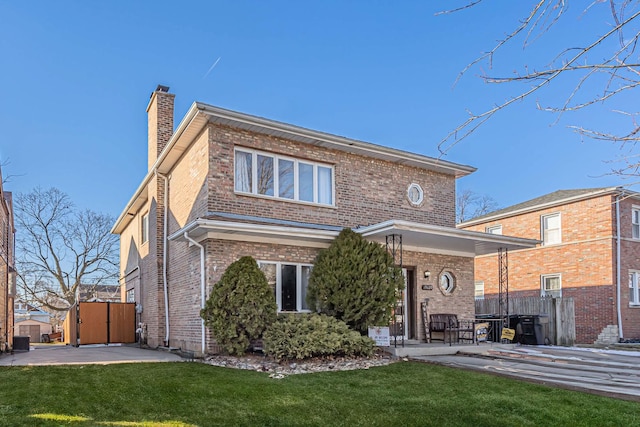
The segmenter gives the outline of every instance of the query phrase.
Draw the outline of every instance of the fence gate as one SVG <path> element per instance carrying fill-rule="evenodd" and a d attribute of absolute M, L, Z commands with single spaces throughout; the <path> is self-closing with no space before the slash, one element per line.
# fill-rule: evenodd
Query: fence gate
<path fill-rule="evenodd" d="M 75 310 L 75 305 L 69 312 L 69 326 L 65 325 L 65 341 L 75 345 L 121 343 L 135 343 L 135 303 L 86 302 L 80 302 L 77 311 L 77 321 L 75 313 L 71 315 Z M 77 325 L 73 325 L 75 319 Z"/>

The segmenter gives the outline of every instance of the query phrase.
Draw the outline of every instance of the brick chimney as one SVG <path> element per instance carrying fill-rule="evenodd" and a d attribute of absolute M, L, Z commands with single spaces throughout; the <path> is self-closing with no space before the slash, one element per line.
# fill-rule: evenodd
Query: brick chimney
<path fill-rule="evenodd" d="M 174 106 L 174 102 L 175 94 L 168 93 L 170 87 L 158 85 L 156 89 L 151 95 L 150 101 L 147 108 L 148 118 L 148 170 L 150 171 L 162 151 L 167 144 L 173 134 Z"/>

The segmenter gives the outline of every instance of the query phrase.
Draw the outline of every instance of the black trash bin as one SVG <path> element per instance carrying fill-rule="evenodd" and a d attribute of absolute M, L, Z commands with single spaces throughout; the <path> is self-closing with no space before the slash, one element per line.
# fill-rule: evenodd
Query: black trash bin
<path fill-rule="evenodd" d="M 522 344 L 533 345 L 545 345 L 545 336 L 543 324 L 547 317 L 546 315 L 512 315 L 509 320 L 510 329 L 511 328 L 516 330 L 516 335 L 514 341 Z"/>
<path fill-rule="evenodd" d="M 14 336 L 13 339 L 13 351 L 29 351 L 30 349 L 30 337 L 28 336 Z"/>

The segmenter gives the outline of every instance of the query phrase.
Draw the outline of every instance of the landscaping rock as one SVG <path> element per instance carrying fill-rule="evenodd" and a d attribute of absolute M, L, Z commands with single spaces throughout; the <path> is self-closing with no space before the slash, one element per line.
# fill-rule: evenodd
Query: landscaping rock
<path fill-rule="evenodd" d="M 239 357 L 224 355 L 211 355 L 206 357 L 202 362 L 215 366 L 238 369 L 251 370 L 262 372 L 270 372 L 269 378 L 282 379 L 289 375 L 331 371 L 339 371 L 363 369 L 369 369 L 370 367 L 383 366 L 399 361 L 396 359 L 386 354 L 384 355 L 378 355 L 368 358 L 348 358 L 314 359 L 304 360 L 293 362 L 290 361 L 279 363 L 265 356 L 255 355 L 247 355 Z"/>

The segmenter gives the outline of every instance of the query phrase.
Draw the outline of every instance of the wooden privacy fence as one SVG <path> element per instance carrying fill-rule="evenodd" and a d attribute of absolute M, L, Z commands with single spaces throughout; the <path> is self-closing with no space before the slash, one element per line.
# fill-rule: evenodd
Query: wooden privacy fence
<path fill-rule="evenodd" d="M 572 346 L 575 342 L 576 337 L 575 326 L 575 314 L 573 298 L 529 297 L 516 297 L 514 298 L 509 298 L 509 304 L 508 311 L 509 315 L 542 315 L 548 318 L 548 324 L 545 328 L 545 333 L 551 344 L 565 346 Z M 475 309 L 476 315 L 498 315 L 500 312 L 498 298 L 486 298 L 475 300 Z"/>
<path fill-rule="evenodd" d="M 127 343 L 132 343 L 136 341 L 135 333 L 136 325 L 135 303 L 86 302 L 80 302 L 78 306 L 74 306 L 69 310 L 64 323 L 64 330 L 65 342 L 72 345 L 91 344 Z"/>

